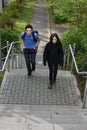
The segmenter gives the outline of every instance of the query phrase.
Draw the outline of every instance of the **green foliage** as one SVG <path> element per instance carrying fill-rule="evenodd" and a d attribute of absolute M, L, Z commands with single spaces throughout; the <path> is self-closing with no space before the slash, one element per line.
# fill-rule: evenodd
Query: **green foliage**
<path fill-rule="evenodd" d="M 78 28 L 80 29 L 76 28 L 71 29 L 64 34 L 62 38 L 62 43 L 63 41 L 64 46 L 71 44 L 73 45 L 73 43 L 76 43 L 75 56 L 79 71 L 83 71 L 87 72 L 87 29 L 85 25 L 83 25 L 80 27 Z M 85 81 L 82 76 L 77 75 L 78 86 L 80 90 L 81 96 L 83 98 L 84 91 Z M 76 76 L 75 68 L 74 71 L 74 72 Z"/>
<path fill-rule="evenodd" d="M 11 43 L 13 41 L 17 41 L 18 39 L 18 33 L 14 30 L 9 29 L 11 28 L 4 28 L 6 29 L 1 29 L 1 43 L 2 41 L 3 45 L 6 45 L 6 41 L 9 41 Z"/>
<path fill-rule="evenodd" d="M 23 9 L 26 4 L 26 0 L 22 3 L 20 4 L 16 3 L 18 2 L 16 1 L 9 2 L 11 3 L 5 8 L 4 9 L 2 15 L 1 13 L 1 17 L 0 24 L 1 28 L 5 28 L 6 26 L 11 28 L 12 30 L 15 26 L 15 19 L 19 18 L 20 16 L 21 9 L 22 11 Z"/>
<path fill-rule="evenodd" d="M 55 22 L 58 23 L 60 22 L 63 23 L 68 21 L 73 23 L 74 24 L 78 26 L 80 26 L 81 22 L 82 24 L 85 18 L 86 16 L 87 18 L 86 14 L 87 10 L 86 12 L 87 8 L 87 0 L 75 0 L 77 1 L 73 0 L 53 0 L 55 1 L 51 0 L 47 0 L 48 2 L 49 7 L 53 16 Z"/>
<path fill-rule="evenodd" d="M 4 73 L 3 72 L 0 72 L 0 86 L 4 75 Z"/>
<path fill-rule="evenodd" d="M 86 71 L 87 73 L 87 55 L 83 58 L 82 63 L 82 65 L 80 69 L 80 71 Z"/>
<path fill-rule="evenodd" d="M 62 42 L 64 43 L 64 46 L 71 44 L 76 43 L 77 47 L 78 45 L 80 49 L 80 47 L 82 38 L 82 32 L 77 29 L 79 28 L 73 28 L 69 30 L 70 31 L 65 32 L 62 38 Z"/>
<path fill-rule="evenodd" d="M 1 19 L 1 26 L 2 28 L 0 32 L 1 32 L 1 34 L 2 48 L 5 44 L 6 46 L 6 41 L 9 41 L 10 42 L 19 40 L 19 36 L 21 32 L 22 31 L 23 31 L 26 24 L 31 20 L 34 7 L 34 3 L 33 2 L 35 1 L 30 2 L 32 1 L 28 0 L 28 3 L 26 0 L 22 0 L 24 1 L 20 4 L 20 6 L 18 4 L 16 1 L 12 1 L 8 6 L 8 7 L 5 8 L 1 16 L 2 16 Z M 19 9 L 22 5 L 23 7 L 21 11 L 19 11 Z M 18 8 L 17 8 L 18 6 L 20 7 Z M 14 11 L 16 10 L 17 12 Z M 18 11 L 18 15 L 17 13 Z M 16 17 L 17 16 L 19 17 Z"/>
<path fill-rule="evenodd" d="M 86 59 L 87 53 L 87 36 L 82 32 L 81 27 L 78 31 L 78 28 L 74 28 L 72 29 L 67 32 L 66 31 L 62 38 L 62 41 L 64 45 L 65 46 L 71 44 L 72 46 L 74 42 L 76 45 L 76 49 L 75 50 L 77 63 L 79 68 L 81 69 L 81 68 L 85 69 L 86 70 L 86 67 L 84 68 L 80 66 L 82 66 L 84 64 L 84 66 L 86 66 L 87 63 L 87 62 L 84 61 L 86 61 L 87 57 Z M 85 62 L 85 65 L 84 63 Z"/>
<path fill-rule="evenodd" d="M 86 78 L 84 78 L 80 75 L 76 75 L 77 80 L 78 84 L 78 87 L 80 91 L 80 94 L 83 101 L 83 98 L 85 86 L 85 82 L 86 84 L 85 79 Z"/>
<path fill-rule="evenodd" d="M 67 21 L 67 17 L 63 15 L 59 14 L 55 14 L 54 21 L 56 23 L 60 23 L 58 24 L 62 23 L 65 23 Z"/>
<path fill-rule="evenodd" d="M 23 2 L 19 5 L 15 2 L 17 1 L 13 1 L 6 7 L 1 15 L 0 23 L 1 27 L 0 34 L 1 32 L 1 39 L 2 45 L 1 45 L 2 47 L 6 46 L 7 42 L 6 44 L 6 41 L 9 41 L 10 44 L 12 41 L 18 41 L 20 36 L 20 34 L 24 29 L 25 25 L 31 21 L 29 20 L 31 20 L 34 7 L 34 1 L 32 0 L 33 1 L 27 0 L 29 1 L 23 0 Z M 3 53 L 2 51 L 2 57 L 7 53 L 5 49 Z M 20 10 L 22 6 L 22 10 L 20 12 Z M 17 13 L 16 11 L 18 11 L 18 15 Z"/>
<path fill-rule="evenodd" d="M 33 12 L 34 8 L 34 0 L 30 1 L 32 0 L 28 0 L 27 4 L 26 2 L 26 7 L 25 5 L 23 10 L 21 10 L 20 15 L 20 17 L 16 20 L 15 24 L 16 22 L 16 28 L 17 32 L 21 33 L 24 29 L 26 24 L 31 22 Z"/>
<path fill-rule="evenodd" d="M 0 34 L 1 32 L 1 44 L 2 42 L 1 47 L 3 47 L 7 45 L 7 41 L 9 41 L 10 44 L 12 41 L 18 41 L 19 37 L 18 38 L 19 34 L 17 33 L 18 32 L 9 28 L 4 28 L 6 29 L 1 29 Z M 6 56 L 7 51 L 5 50 L 3 50 L 2 53 L 2 57 Z"/>
<path fill-rule="evenodd" d="M 10 19 L 15 18 L 19 17 L 19 11 L 17 7 L 17 3 L 14 1 L 13 1 L 5 8 L 4 9 L 2 15 L 2 22 L 3 20 L 6 21 L 4 20 L 9 19 L 12 18 Z"/>

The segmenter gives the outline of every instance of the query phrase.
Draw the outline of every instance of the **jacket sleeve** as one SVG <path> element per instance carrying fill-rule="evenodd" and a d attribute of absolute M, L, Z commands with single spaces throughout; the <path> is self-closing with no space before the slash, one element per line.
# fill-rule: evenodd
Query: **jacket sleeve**
<path fill-rule="evenodd" d="M 46 64 L 48 57 L 48 49 L 47 44 L 44 49 L 43 56 L 43 65 L 47 65 Z"/>
<path fill-rule="evenodd" d="M 63 66 L 64 58 L 64 53 L 62 45 L 60 47 L 60 53 L 59 62 L 60 66 Z"/>

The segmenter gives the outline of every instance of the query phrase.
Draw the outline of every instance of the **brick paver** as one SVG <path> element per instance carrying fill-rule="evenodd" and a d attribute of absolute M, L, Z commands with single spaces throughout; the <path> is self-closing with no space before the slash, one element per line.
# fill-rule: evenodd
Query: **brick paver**
<path fill-rule="evenodd" d="M 26 76 L 26 72 L 28 72 L 24 69 L 25 70 L 15 70 L 11 73 L 9 75 L 8 72 L 5 76 L 5 81 L 2 86 L 0 92 L 0 103 L 7 104 L 20 104 L 37 105 L 68 105 L 72 106 L 73 105 L 75 106 L 80 105 L 80 99 L 76 89 L 76 85 L 74 83 L 74 76 L 70 75 L 72 76 L 66 77 L 67 71 L 61 72 L 63 71 L 59 71 L 59 75 L 58 75 L 56 84 L 53 85 L 53 89 L 51 90 L 48 89 L 49 80 L 48 79 L 48 69 L 41 69 L 40 71 L 40 65 L 38 70 L 37 68 L 36 71 L 37 72 L 34 72 L 31 78 L 27 78 Z M 65 76 L 60 76 L 60 72 L 61 74 L 62 75 L 63 75 L 64 72 L 66 74 Z M 15 71 L 16 71 L 16 73 L 14 72 Z M 11 74 L 14 73 L 13 75 Z"/>

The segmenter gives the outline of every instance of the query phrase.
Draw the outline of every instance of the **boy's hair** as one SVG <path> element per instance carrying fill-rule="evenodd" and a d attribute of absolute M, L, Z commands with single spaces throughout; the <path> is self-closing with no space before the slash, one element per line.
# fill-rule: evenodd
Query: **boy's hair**
<path fill-rule="evenodd" d="M 25 31 L 27 28 L 31 28 L 32 31 L 33 29 L 32 25 L 28 24 L 25 26 Z"/>

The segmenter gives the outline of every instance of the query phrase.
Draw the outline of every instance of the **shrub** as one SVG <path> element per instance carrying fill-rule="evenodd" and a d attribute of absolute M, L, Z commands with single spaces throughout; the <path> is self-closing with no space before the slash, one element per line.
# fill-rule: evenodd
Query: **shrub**
<path fill-rule="evenodd" d="M 3 72 L 0 72 L 0 86 L 4 75 L 4 73 Z"/>
<path fill-rule="evenodd" d="M 62 43 L 63 41 L 64 46 L 71 44 L 71 45 L 75 43 L 76 43 L 75 54 L 77 63 L 80 70 L 87 70 L 86 68 L 87 64 L 86 60 L 87 60 L 86 56 L 87 54 L 87 38 L 85 34 L 81 31 L 81 29 L 78 30 L 78 28 L 74 28 L 66 32 L 65 33 L 62 38 Z"/>
<path fill-rule="evenodd" d="M 15 23 L 14 20 L 15 22 L 15 18 L 19 18 L 20 16 L 20 12 L 22 8 L 23 10 L 24 5 L 26 2 L 26 0 L 25 1 L 23 0 L 24 1 L 20 4 L 17 3 L 17 1 L 13 1 L 4 9 L 2 14 L 1 15 L 0 26 L 1 28 L 5 28 L 5 26 L 10 27 L 12 30 L 15 26 L 15 24 L 13 23 Z"/>
<path fill-rule="evenodd" d="M 58 24 L 62 23 L 66 23 L 67 21 L 67 17 L 63 16 L 65 15 L 55 14 L 54 17 L 54 22 L 56 23 L 60 23 Z"/>
<path fill-rule="evenodd" d="M 10 44 L 12 41 L 18 41 L 19 37 L 19 34 L 14 30 L 9 29 L 11 28 L 4 28 L 6 29 L 1 29 L 0 34 L 1 32 L 1 44 L 2 42 L 1 47 L 3 47 L 7 45 L 7 41 L 9 41 Z M 2 53 L 2 57 L 6 55 L 7 51 L 5 49 Z"/>
<path fill-rule="evenodd" d="M 19 34 L 14 30 L 9 29 L 11 28 L 4 28 L 6 29 L 1 29 L 1 41 L 3 44 L 3 46 L 6 45 L 6 41 L 12 42 L 13 41 L 17 41 L 19 37 L 18 38 Z"/>
<path fill-rule="evenodd" d="M 73 28 L 72 30 L 72 27 L 69 31 L 65 32 L 62 38 L 62 43 L 63 41 L 64 46 L 71 44 L 76 43 L 76 46 L 79 51 L 79 49 L 82 50 L 83 49 L 83 45 L 81 45 L 82 37 L 82 32 L 77 29 L 79 28 Z"/>

